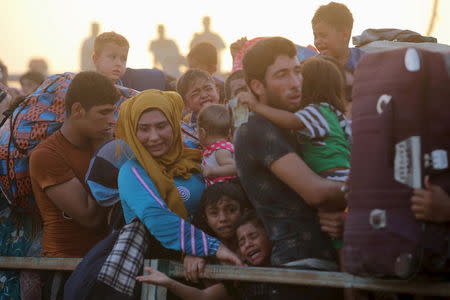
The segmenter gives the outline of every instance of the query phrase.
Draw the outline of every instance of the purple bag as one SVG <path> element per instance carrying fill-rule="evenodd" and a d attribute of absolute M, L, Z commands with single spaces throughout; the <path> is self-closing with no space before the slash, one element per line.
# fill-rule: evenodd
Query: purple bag
<path fill-rule="evenodd" d="M 358 275 L 380 276 L 409 278 L 422 271 L 433 272 L 444 272 L 450 270 L 449 224 L 440 224 L 417 221 L 411 210 L 411 198 L 413 188 L 422 188 L 424 175 L 430 175 L 430 183 L 440 185 L 450 195 L 450 174 L 448 165 L 450 148 L 450 55 L 411 48 L 404 48 L 385 52 L 369 53 L 362 57 L 356 69 L 353 90 L 353 137 L 349 202 L 349 211 L 345 226 L 343 256 L 343 264 L 346 271 Z"/>

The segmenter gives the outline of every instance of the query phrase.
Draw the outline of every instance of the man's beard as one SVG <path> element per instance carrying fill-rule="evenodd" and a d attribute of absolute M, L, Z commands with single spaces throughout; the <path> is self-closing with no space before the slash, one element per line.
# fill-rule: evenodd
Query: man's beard
<path fill-rule="evenodd" d="M 274 93 L 269 90 L 267 90 L 267 104 L 272 107 L 283 110 L 287 111 L 294 112 L 298 111 L 300 108 L 300 103 L 296 104 L 285 104 L 284 102 L 278 94 Z M 297 92 L 297 90 L 294 91 Z M 286 95 L 287 96 L 290 94 Z"/>

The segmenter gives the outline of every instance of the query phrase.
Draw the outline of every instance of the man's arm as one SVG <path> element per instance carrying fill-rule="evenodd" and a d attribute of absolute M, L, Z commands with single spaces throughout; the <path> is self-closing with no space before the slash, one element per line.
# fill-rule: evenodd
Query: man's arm
<path fill-rule="evenodd" d="M 70 217 L 83 226 L 90 227 L 95 227 L 106 221 L 106 210 L 100 208 L 94 200 L 89 195 L 82 183 L 78 180 L 70 166 L 66 164 L 64 157 L 57 152 L 46 149 L 35 149 L 30 156 L 30 175 L 33 180 L 33 186 L 43 191 L 54 204 L 66 215 Z"/>
<path fill-rule="evenodd" d="M 301 196 L 308 205 L 325 210 L 343 210 L 346 206 L 346 202 L 344 198 L 344 194 L 341 190 L 343 183 L 327 180 L 321 177 L 315 173 L 302 161 L 298 155 L 292 152 L 287 154 L 272 162 L 269 168 L 279 179 Z"/>
<path fill-rule="evenodd" d="M 91 196 L 87 192 L 84 187 L 78 179 L 74 177 L 68 181 L 63 183 L 48 187 L 44 191 L 53 203 L 68 216 L 72 218 L 81 225 L 86 227 L 93 228 L 103 224 L 106 220 L 107 209 L 101 208 Z"/>

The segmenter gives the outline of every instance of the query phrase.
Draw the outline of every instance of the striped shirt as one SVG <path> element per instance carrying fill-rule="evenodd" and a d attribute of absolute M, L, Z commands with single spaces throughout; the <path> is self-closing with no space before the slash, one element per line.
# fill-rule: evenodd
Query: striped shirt
<path fill-rule="evenodd" d="M 321 111 L 320 106 L 326 107 L 333 111 L 336 115 L 339 121 L 339 124 L 344 131 L 348 137 L 351 137 L 351 121 L 340 111 L 336 109 L 331 105 L 327 103 L 320 103 L 319 105 L 311 104 L 307 106 L 303 109 L 296 112 L 296 116 L 301 120 L 305 127 L 299 133 L 311 139 L 324 138 L 329 135 L 330 129 L 327 119 Z"/>
<path fill-rule="evenodd" d="M 299 141 L 302 145 L 301 154 L 306 164 L 315 172 L 319 174 L 331 169 L 339 168 L 346 169 L 350 169 L 350 150 L 351 128 L 351 121 L 347 119 L 343 113 L 327 103 L 321 103 L 319 104 L 311 104 L 300 110 L 295 113 L 304 125 L 304 128 L 298 131 Z M 342 174 L 330 174 L 331 181 L 335 178 L 345 179 L 346 175 Z"/>

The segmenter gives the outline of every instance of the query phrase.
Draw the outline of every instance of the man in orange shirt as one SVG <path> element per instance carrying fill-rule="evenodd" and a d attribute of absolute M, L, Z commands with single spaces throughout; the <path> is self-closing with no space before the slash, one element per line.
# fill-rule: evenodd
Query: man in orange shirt
<path fill-rule="evenodd" d="M 66 118 L 61 128 L 36 147 L 30 157 L 30 172 L 33 189 L 38 207 L 43 221 L 43 238 L 42 242 L 43 256 L 62 257 L 83 257 L 88 251 L 93 246 L 107 235 L 106 218 L 106 211 L 98 205 L 89 193 L 84 179 L 90 160 L 94 153 L 95 148 L 112 137 L 112 131 L 114 123 L 114 104 L 118 101 L 119 96 L 112 82 L 101 74 L 94 72 L 82 72 L 75 76 L 68 89 L 65 100 Z"/>

